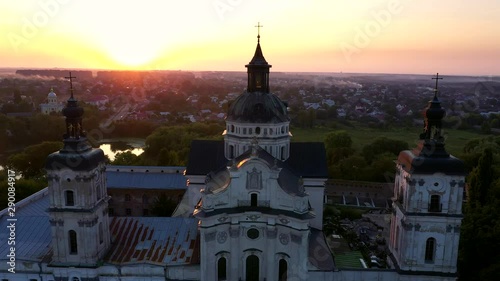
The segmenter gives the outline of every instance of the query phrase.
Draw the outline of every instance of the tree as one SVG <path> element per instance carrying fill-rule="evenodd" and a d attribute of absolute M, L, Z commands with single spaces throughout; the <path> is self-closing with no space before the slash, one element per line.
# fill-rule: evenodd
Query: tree
<path fill-rule="evenodd" d="M 496 280 L 500 266 L 500 184 L 498 168 L 498 158 L 499 150 L 495 150 L 490 147 L 486 147 L 481 154 L 476 167 L 474 167 L 468 178 L 468 198 L 465 210 L 465 215 L 462 222 L 461 231 L 458 268 L 460 275 L 460 280 Z"/>
<path fill-rule="evenodd" d="M 344 159 L 354 154 L 355 150 L 351 147 L 352 145 L 352 140 L 350 136 L 347 132 L 343 131 L 339 131 L 333 132 L 327 134 L 325 138 L 325 146 L 327 151 L 328 163 L 331 165 L 335 164 Z"/>
<path fill-rule="evenodd" d="M 48 155 L 61 149 L 63 145 L 61 142 L 43 142 L 39 144 L 26 147 L 21 153 L 15 154 L 10 156 L 7 160 L 7 167 L 21 173 L 24 178 L 38 178 L 42 177 L 45 173 L 45 163 Z"/>
<path fill-rule="evenodd" d="M 15 198 L 17 202 L 46 187 L 47 185 L 47 181 L 43 179 L 27 179 L 21 178 L 16 180 L 15 185 L 16 190 L 16 194 Z M 9 186 L 5 177 L 4 179 L 0 180 L 0 209 L 3 209 L 7 207 L 8 191 Z"/>
<path fill-rule="evenodd" d="M 170 217 L 175 210 L 177 206 L 177 203 L 170 199 L 164 194 L 159 195 L 161 196 L 156 197 L 154 204 L 153 202 L 152 210 L 152 214 L 156 216 L 165 217 Z"/>
<path fill-rule="evenodd" d="M 127 166 L 140 165 L 141 161 L 141 157 L 136 155 L 129 151 L 125 151 L 125 152 L 118 153 L 115 155 L 115 159 L 110 163 L 113 165 L 123 165 Z"/>
<path fill-rule="evenodd" d="M 473 170 L 469 176 L 468 183 L 469 181 L 468 204 L 469 208 L 473 209 L 477 207 L 483 206 L 488 202 L 486 202 L 489 189 L 493 181 L 493 172 L 492 168 L 493 162 L 493 153 L 491 148 L 486 148 L 483 152 L 482 156 L 480 157 L 478 165 Z"/>
<path fill-rule="evenodd" d="M 384 137 L 379 137 L 374 141 L 370 144 L 365 146 L 362 150 L 362 154 L 365 158 L 368 163 L 372 163 L 373 160 L 379 155 L 385 153 L 390 153 L 396 156 L 402 151 L 408 149 L 408 143 L 403 141 L 395 140 Z"/>

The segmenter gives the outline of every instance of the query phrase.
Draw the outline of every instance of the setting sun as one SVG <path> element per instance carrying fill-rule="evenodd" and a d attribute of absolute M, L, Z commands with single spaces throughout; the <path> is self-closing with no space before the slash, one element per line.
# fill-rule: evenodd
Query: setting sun
<path fill-rule="evenodd" d="M 436 68 L 451 74 L 494 75 L 500 73 L 500 67 L 496 62 L 500 54 L 500 40 L 491 34 L 500 34 L 497 4 L 486 0 L 475 3 L 464 1 L 419 2 L 402 0 L 377 0 L 352 3 L 346 0 L 336 1 L 250 1 L 211 0 L 203 1 L 94 1 L 33 0 L 21 2 L 1 1 L 0 8 L 3 12 L 0 27 L 0 57 L 3 67 L 65 67 L 137 69 L 236 70 L 242 70 L 241 59 L 255 46 L 257 30 L 254 26 L 260 21 L 263 25 L 261 39 L 266 48 L 266 55 L 277 71 L 366 72 L 401 73 L 434 73 Z"/>

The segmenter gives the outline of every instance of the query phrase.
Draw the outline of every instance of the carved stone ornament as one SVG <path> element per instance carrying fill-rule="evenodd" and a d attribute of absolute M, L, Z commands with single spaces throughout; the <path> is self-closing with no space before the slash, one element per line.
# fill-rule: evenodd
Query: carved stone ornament
<path fill-rule="evenodd" d="M 220 223 L 223 223 L 230 218 L 227 217 L 221 217 L 217 219 Z"/>
<path fill-rule="evenodd" d="M 227 232 L 223 231 L 217 234 L 217 242 L 221 244 L 224 244 L 222 243 L 226 242 L 228 236 Z"/>
<path fill-rule="evenodd" d="M 281 223 L 286 224 L 288 224 L 290 221 L 288 219 L 284 218 L 281 218 L 279 219 Z"/>
<path fill-rule="evenodd" d="M 260 216 L 258 215 L 251 215 L 246 217 L 249 218 L 247 219 L 254 221 L 260 218 Z"/>
<path fill-rule="evenodd" d="M 279 240 L 282 245 L 287 245 L 289 242 L 289 236 L 286 234 L 281 233 L 279 236 Z"/>
<path fill-rule="evenodd" d="M 248 189 L 257 190 L 261 190 L 262 188 L 262 172 L 257 170 L 255 166 L 251 172 L 247 172 L 247 184 L 246 188 Z"/>

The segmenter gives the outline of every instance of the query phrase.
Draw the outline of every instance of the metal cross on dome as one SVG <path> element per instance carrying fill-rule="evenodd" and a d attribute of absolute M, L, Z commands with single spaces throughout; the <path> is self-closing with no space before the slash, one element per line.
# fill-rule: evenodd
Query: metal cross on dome
<path fill-rule="evenodd" d="M 264 26 L 260 25 L 260 23 L 259 21 L 257 26 L 254 26 L 258 28 L 258 37 L 256 38 L 260 39 L 260 28 Z"/>
<path fill-rule="evenodd" d="M 71 71 L 69 73 L 69 77 L 63 77 L 70 80 L 70 88 L 71 98 L 73 98 L 73 92 L 72 79 L 76 79 L 76 77 L 72 76 Z"/>
<path fill-rule="evenodd" d="M 439 78 L 439 73 L 436 74 L 436 77 L 430 78 L 437 81 L 436 82 L 436 83 L 434 91 L 435 92 L 435 96 L 437 96 L 438 88 L 438 80 L 442 80 L 444 78 L 440 77 Z"/>

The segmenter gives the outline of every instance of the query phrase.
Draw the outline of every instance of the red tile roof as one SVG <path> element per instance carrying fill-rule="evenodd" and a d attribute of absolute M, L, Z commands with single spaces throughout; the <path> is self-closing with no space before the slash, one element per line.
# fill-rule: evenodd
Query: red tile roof
<path fill-rule="evenodd" d="M 110 228 L 112 239 L 112 244 L 105 260 L 107 262 L 116 264 L 127 263 L 148 263 L 166 265 L 195 264 L 199 263 L 199 236 L 197 228 L 198 220 L 196 219 L 159 217 L 112 217 Z"/>

